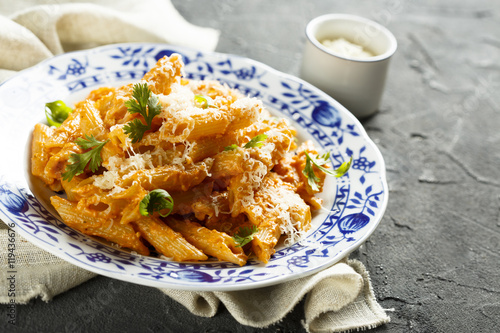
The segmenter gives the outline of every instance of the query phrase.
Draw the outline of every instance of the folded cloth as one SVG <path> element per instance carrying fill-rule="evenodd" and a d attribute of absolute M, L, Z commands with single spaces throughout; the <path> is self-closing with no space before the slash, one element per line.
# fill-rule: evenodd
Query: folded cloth
<path fill-rule="evenodd" d="M 216 30 L 194 26 L 185 21 L 168 0 L 120 1 L 99 1 L 83 3 L 46 0 L 48 4 L 40 5 L 43 1 L 18 0 L 11 2 L 0 2 L 0 82 L 22 70 L 56 54 L 74 50 L 121 42 L 164 42 L 210 51 L 215 49 L 219 34 Z M 261 289 L 235 292 L 195 292 L 160 289 L 166 294 L 176 300 L 198 316 L 210 317 L 216 314 L 218 305 L 222 302 L 237 321 L 244 325 L 256 327 L 265 327 L 282 320 L 302 298 L 306 296 L 304 326 L 309 332 L 334 332 L 367 329 L 378 326 L 390 320 L 375 299 L 368 274 L 360 261 L 346 260 L 314 275 Z M 40 296 L 45 302 L 96 275 L 42 250 L 16 235 L 16 302 L 22 305 Z M 0 220 L 0 303 L 8 303 L 8 227 Z"/>
<path fill-rule="evenodd" d="M 33 1 L 18 0 L 11 2 L 0 2 L 0 62 L 0 82 L 17 71 L 32 66 L 41 61 L 54 55 L 69 51 L 88 48 L 107 44 L 125 42 L 160 42 L 191 47 L 206 51 L 213 51 L 217 45 L 219 34 L 217 30 L 195 26 L 185 21 L 168 0 L 147 0 L 139 1 L 125 0 L 121 1 L 101 0 L 94 3 L 73 3 L 61 1 L 47 1 L 48 4 L 25 7 Z"/>
<path fill-rule="evenodd" d="M 274 286 L 251 290 L 228 292 L 192 292 L 167 289 L 159 289 L 183 305 L 196 316 L 211 317 L 216 314 L 219 303 L 222 302 L 235 319 L 241 324 L 261 328 L 266 327 L 282 320 L 306 294 L 305 305 L 305 318 L 302 323 L 308 332 L 346 332 L 374 328 L 390 321 L 390 319 L 376 301 L 370 282 L 370 278 L 363 264 L 356 260 L 345 260 L 331 267 L 313 275 L 287 282 Z"/>
<path fill-rule="evenodd" d="M 11 251 L 15 254 L 16 303 L 21 304 L 26 304 L 32 299 L 39 297 L 44 301 L 48 301 L 56 295 L 66 291 L 82 283 L 95 276 L 96 274 L 73 265 L 39 248 L 16 234 L 15 239 L 15 250 Z M 6 224 L 0 221 L 0 303 L 9 303 L 11 297 L 8 296 L 9 285 L 8 244 L 8 228 Z"/>

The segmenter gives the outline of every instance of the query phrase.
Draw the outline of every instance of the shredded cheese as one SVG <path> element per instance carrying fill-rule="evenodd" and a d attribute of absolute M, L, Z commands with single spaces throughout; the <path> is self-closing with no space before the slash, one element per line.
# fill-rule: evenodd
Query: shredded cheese
<path fill-rule="evenodd" d="M 108 190 L 112 189 L 115 185 L 115 183 L 119 178 L 119 173 L 116 171 L 104 171 L 102 175 L 98 176 L 96 176 L 94 180 L 93 185 L 104 190 Z"/>

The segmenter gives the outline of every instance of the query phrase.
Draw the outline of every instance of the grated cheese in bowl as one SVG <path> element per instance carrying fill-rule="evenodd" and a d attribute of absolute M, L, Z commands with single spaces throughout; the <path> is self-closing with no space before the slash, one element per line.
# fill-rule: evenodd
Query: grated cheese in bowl
<path fill-rule="evenodd" d="M 363 46 L 349 42 L 349 41 L 343 38 L 338 38 L 336 39 L 324 39 L 321 43 L 332 52 L 344 57 L 356 59 L 362 59 L 369 58 L 375 56 L 369 51 L 364 49 Z"/>

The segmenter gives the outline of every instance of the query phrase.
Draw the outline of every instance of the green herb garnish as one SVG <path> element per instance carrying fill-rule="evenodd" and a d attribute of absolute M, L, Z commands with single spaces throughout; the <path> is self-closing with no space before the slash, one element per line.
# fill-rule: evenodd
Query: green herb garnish
<path fill-rule="evenodd" d="M 233 238 L 238 245 L 235 247 L 242 247 L 250 242 L 251 242 L 255 235 L 259 230 L 254 224 L 250 227 L 248 226 L 240 227 L 238 231 L 233 237 Z"/>
<path fill-rule="evenodd" d="M 161 105 L 157 96 L 151 92 L 146 83 L 142 84 L 138 83 L 133 86 L 132 98 L 125 103 L 130 114 L 138 113 L 143 116 L 146 123 L 145 125 L 141 120 L 137 118 L 131 121 L 124 126 L 124 132 L 132 139 L 132 143 L 140 142 L 145 132 L 151 129 L 153 118 L 161 113 Z"/>
<path fill-rule="evenodd" d="M 72 111 L 72 109 L 66 105 L 62 100 L 56 100 L 58 101 L 50 102 L 45 104 L 45 114 L 49 125 L 52 126 L 58 127 L 67 119 L 69 115 Z"/>
<path fill-rule="evenodd" d="M 257 148 L 263 146 L 262 142 L 266 140 L 268 136 L 265 134 L 259 134 L 253 138 L 242 147 L 245 148 Z M 225 151 L 233 150 L 238 148 L 237 144 L 232 144 L 232 145 L 225 147 L 224 150 Z"/>
<path fill-rule="evenodd" d="M 252 148 L 264 146 L 262 142 L 266 140 L 268 136 L 265 134 L 259 134 L 253 138 L 247 143 L 244 146 L 244 148 Z"/>
<path fill-rule="evenodd" d="M 85 138 L 79 138 L 74 141 L 84 150 L 91 149 L 85 153 L 79 154 L 73 153 L 67 161 L 71 164 L 66 165 L 65 171 L 62 175 L 64 180 L 69 181 L 75 176 L 83 173 L 88 163 L 91 171 L 93 172 L 97 171 L 102 162 L 102 158 L 100 154 L 103 147 L 110 140 L 103 141 L 99 141 L 92 136 L 85 135 Z"/>
<path fill-rule="evenodd" d="M 306 160 L 306 164 L 304 170 L 302 171 L 308 180 L 309 186 L 315 191 L 320 191 L 319 187 L 317 183 L 320 181 L 320 178 L 316 176 L 313 170 L 313 165 L 328 175 L 334 176 L 338 178 L 342 176 L 347 173 L 351 165 L 352 161 L 352 155 L 349 161 L 341 164 L 337 169 L 333 170 L 323 167 L 328 161 L 330 157 L 330 151 L 324 154 L 315 158 L 311 157 L 305 150 Z"/>
<path fill-rule="evenodd" d="M 208 107 L 215 107 L 213 99 L 208 96 L 200 95 L 195 95 L 194 98 L 195 106 L 205 109 Z"/>
<path fill-rule="evenodd" d="M 148 216 L 157 211 L 160 216 L 164 217 L 168 216 L 171 212 L 173 208 L 174 203 L 173 199 L 168 192 L 162 189 L 155 189 L 147 194 L 141 201 L 139 206 L 139 210 L 140 214 L 144 216 Z M 159 211 L 167 209 L 169 211 L 165 214 L 161 214 Z"/>
<path fill-rule="evenodd" d="M 237 149 L 238 147 L 238 145 L 234 144 L 231 145 L 224 148 L 224 151 L 228 151 Z"/>

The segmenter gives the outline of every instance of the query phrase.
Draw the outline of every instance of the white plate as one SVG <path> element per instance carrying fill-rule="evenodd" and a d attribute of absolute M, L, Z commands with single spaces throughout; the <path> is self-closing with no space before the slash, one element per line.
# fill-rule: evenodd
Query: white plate
<path fill-rule="evenodd" d="M 356 118 L 336 101 L 304 81 L 277 71 L 255 61 L 231 55 L 200 52 L 171 45 L 135 43 L 113 45 L 60 55 L 22 72 L 0 85 L 0 108 L 2 117 L 0 136 L 2 159 L 0 166 L 0 218 L 31 242 L 65 260 L 92 272 L 126 281 L 156 287 L 190 290 L 239 290 L 266 286 L 309 275 L 332 265 L 362 244 L 375 229 L 382 218 L 388 201 L 388 192 L 383 158 Z M 44 119 L 44 103 L 61 99 L 70 104 L 85 98 L 90 91 L 101 86 L 117 86 L 136 81 L 160 58 L 174 52 L 183 55 L 187 79 L 217 79 L 247 94 L 261 99 L 269 110 L 277 116 L 289 118 L 298 131 L 300 139 L 313 139 L 316 146 L 332 152 L 331 162 L 337 167 L 352 155 L 354 164 L 348 174 L 340 179 L 328 177 L 322 195 L 325 209 L 313 215 L 313 228 L 302 241 L 288 247 L 280 246 L 267 265 L 251 260 L 243 268 L 227 262 L 213 261 L 198 263 L 183 263 L 135 255 L 75 231 L 63 223 L 48 202 L 48 196 L 54 195 L 29 174 L 29 146 L 33 126 Z"/>

